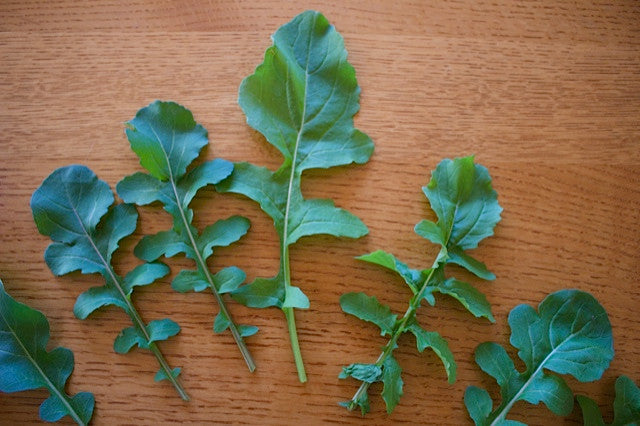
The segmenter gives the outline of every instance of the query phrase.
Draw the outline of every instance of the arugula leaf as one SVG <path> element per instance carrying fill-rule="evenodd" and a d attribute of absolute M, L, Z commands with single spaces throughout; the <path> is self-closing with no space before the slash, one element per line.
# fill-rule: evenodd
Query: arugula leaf
<path fill-rule="evenodd" d="M 113 205 L 114 197 L 108 185 L 102 181 L 86 166 L 72 165 L 56 169 L 33 194 L 31 204 L 34 220 L 41 234 L 48 236 L 54 241 L 45 251 L 45 261 L 55 275 L 63 275 L 76 270 L 86 274 L 99 272 L 105 280 L 105 286 L 92 288 L 78 296 L 73 312 L 79 319 L 83 319 L 100 307 L 110 305 L 118 306 L 130 316 L 133 326 L 122 331 L 127 337 L 117 337 L 114 348 L 118 352 L 125 352 L 134 345 L 150 350 L 156 357 L 162 370 L 184 400 L 188 400 L 188 396 L 175 376 L 168 374 L 171 370 L 155 342 L 177 333 L 180 327 L 170 319 L 161 320 L 165 327 L 170 324 L 171 333 L 156 333 L 154 322 L 146 326 L 131 299 L 131 293 L 135 287 L 149 284 L 166 275 L 170 271 L 166 265 L 159 263 L 140 265 L 123 278 L 116 274 L 111 264 L 111 259 L 121 239 L 132 234 L 136 227 L 138 215 L 134 207 L 126 204 Z"/>
<path fill-rule="evenodd" d="M 610 426 L 635 425 L 640 424 L 640 390 L 629 377 L 622 375 L 616 380 L 615 387 L 615 398 L 613 407 L 614 411 L 614 418 Z M 576 398 L 581 408 L 585 426 L 604 426 L 605 424 L 598 406 L 596 402 L 585 396 L 579 394 Z"/>
<path fill-rule="evenodd" d="M 469 256 L 464 250 L 475 248 L 481 240 L 493 234 L 494 227 L 499 222 L 502 209 L 497 202 L 497 193 L 492 189 L 489 173 L 485 167 L 475 164 L 472 156 L 453 160 L 445 159 L 436 168 L 429 183 L 423 190 L 438 218 L 438 223 L 424 220 L 416 225 L 415 232 L 442 248 L 430 268 L 418 270 L 411 268 L 391 254 L 380 250 L 356 258 L 396 272 L 410 288 L 413 294 L 405 314 L 400 319 L 374 297 L 370 297 L 362 293 L 349 293 L 342 296 L 340 302 L 344 312 L 374 323 L 380 327 L 383 335 L 391 335 L 376 363 L 371 365 L 380 369 L 384 387 L 382 393 L 388 413 L 392 412 L 402 394 L 401 370 L 392 355 L 400 335 L 409 331 L 415 336 L 417 349 L 421 352 L 430 347 L 442 361 L 450 383 L 455 381 L 457 366 L 446 340 L 438 332 L 424 330 L 416 321 L 416 312 L 423 299 L 433 306 L 435 302 L 434 293 L 440 293 L 454 298 L 476 317 L 484 317 L 494 322 L 489 303 L 484 295 L 470 284 L 446 276 L 444 271 L 445 265 L 453 263 L 464 267 L 484 279 L 495 279 L 494 275 L 487 270 L 485 265 Z M 351 376 L 363 382 L 351 400 L 340 404 L 351 410 L 359 406 L 363 415 L 369 411 L 368 389 L 371 383 L 356 376 Z M 341 373 L 340 379 L 348 377 Z"/>
<path fill-rule="evenodd" d="M 560 376 L 548 374 L 545 370 L 571 375 L 581 382 L 598 380 L 608 367 L 614 355 L 611 327 L 606 311 L 591 294 L 576 290 L 561 290 L 546 297 L 540 304 L 537 311 L 529 305 L 519 305 L 510 312 L 508 320 L 511 330 L 510 342 L 515 347 L 526 368 L 524 372 L 519 372 L 503 347 L 495 343 L 485 342 L 476 348 L 476 361 L 483 371 L 495 378 L 501 389 L 502 403 L 491 412 L 492 402 L 487 392 L 474 386 L 467 388 L 465 395 L 465 404 L 476 425 L 495 425 L 507 422 L 506 417 L 512 406 L 521 399 L 536 405 L 542 401 L 554 414 L 567 415 L 573 410 L 573 393 Z"/>
<path fill-rule="evenodd" d="M 369 160 L 374 148 L 371 139 L 353 126 L 353 115 L 358 111 L 360 89 L 357 84 L 353 67 L 346 61 L 347 54 L 342 37 L 321 13 L 307 10 L 283 26 L 273 36 L 273 45 L 267 49 L 263 61 L 251 76 L 244 79 L 239 89 L 239 103 L 246 115 L 248 124 L 265 136 L 266 140 L 280 151 L 284 158 L 283 163 L 276 172 L 247 163 L 237 163 L 230 177 L 215 186 L 218 191 L 242 194 L 259 203 L 262 210 L 272 218 L 280 241 L 280 271 L 275 277 L 268 279 L 259 278 L 232 293 L 235 299 L 251 307 L 266 307 L 275 306 L 283 310 L 288 324 L 293 352 L 300 381 L 307 381 L 298 341 L 293 308 L 306 308 L 309 304 L 308 299 L 300 289 L 291 285 L 289 262 L 289 247 L 302 237 L 320 234 L 327 234 L 339 237 L 358 238 L 368 233 L 367 227 L 353 214 L 334 206 L 333 201 L 325 199 L 304 199 L 300 186 L 303 170 L 318 168 L 327 168 L 354 163 L 362 164 Z"/>
<path fill-rule="evenodd" d="M 171 286 L 178 291 L 200 291 L 210 288 L 220 308 L 213 330 L 219 333 L 229 328 L 250 371 L 255 371 L 255 363 L 242 337 L 258 332 L 256 326 L 236 326 L 221 294 L 230 292 L 245 280 L 244 272 L 234 268 L 234 288 L 216 285 L 216 275 L 212 276 L 206 263 L 214 248 L 227 246 L 237 241 L 246 234 L 250 225 L 248 219 L 238 216 L 219 221 L 207 227 L 200 234 L 192 223 L 194 214 L 189 205 L 198 190 L 209 184 L 215 184 L 228 177 L 233 169 L 233 163 L 220 159 L 211 160 L 186 171 L 208 142 L 207 132 L 201 125 L 196 123 L 191 112 L 182 106 L 172 102 L 156 101 L 138 111 L 134 119 L 127 123 L 126 133 L 132 148 L 149 174 L 139 172 L 122 179 L 116 187 L 118 194 L 125 202 L 144 205 L 159 201 L 173 218 L 173 226 L 171 230 L 144 237 L 135 248 L 135 255 L 147 261 L 154 261 L 164 254 L 167 258 L 182 252 L 196 263 L 197 271 L 181 271 L 175 278 Z"/>
<path fill-rule="evenodd" d="M 46 347 L 49 340 L 49 324 L 45 316 L 40 312 L 16 301 L 5 290 L 0 279 L 0 391 L 8 393 L 41 388 L 47 388 L 51 396 L 40 405 L 40 418 L 45 421 L 54 422 L 67 415 L 80 425 L 87 425 L 92 416 L 94 407 L 94 395 L 87 392 L 81 392 L 73 396 L 66 395 L 64 387 L 74 367 L 73 353 L 62 346 L 47 352 Z"/>

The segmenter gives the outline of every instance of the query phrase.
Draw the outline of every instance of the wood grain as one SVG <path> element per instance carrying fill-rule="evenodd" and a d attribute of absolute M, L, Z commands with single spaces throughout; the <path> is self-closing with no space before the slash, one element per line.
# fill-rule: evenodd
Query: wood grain
<path fill-rule="evenodd" d="M 26 1 L 0 1 L 0 275 L 12 296 L 44 312 L 50 318 L 53 345 L 65 345 L 75 352 L 76 366 L 69 391 L 94 391 L 97 402 L 93 424 L 233 423 L 244 424 L 398 424 L 403 423 L 470 424 L 461 399 L 467 385 L 485 385 L 495 397 L 499 389 L 473 364 L 473 350 L 481 341 L 508 341 L 507 313 L 518 303 L 538 304 L 549 292 L 570 287 L 592 292 L 607 309 L 614 331 L 616 357 L 601 381 L 587 385 L 568 380 L 575 391 L 593 396 L 610 417 L 614 379 L 622 373 L 640 381 L 640 188 L 640 2 L 467 1 L 329 2 L 130 0 L 126 2 Z M 85 163 L 112 186 L 122 177 L 141 169 L 124 136 L 122 124 L 153 99 L 173 99 L 187 106 L 210 133 L 211 145 L 200 159 L 247 160 L 274 168 L 281 162 L 276 151 L 248 127 L 236 102 L 238 84 L 259 63 L 275 29 L 306 8 L 321 10 L 343 35 L 363 93 L 356 125 L 372 137 L 377 149 L 368 165 L 307 172 L 302 189 L 307 197 L 328 197 L 362 217 L 371 235 L 356 241 L 322 237 L 304 238 L 291 249 L 293 278 L 311 298 L 311 309 L 297 314 L 301 343 L 310 382 L 298 384 L 281 312 L 274 310 L 251 310 L 230 302 L 238 321 L 259 325 L 261 332 L 248 340 L 259 370 L 248 373 L 229 334 L 213 335 L 210 328 L 217 309 L 210 294 L 177 294 L 169 288 L 170 277 L 158 285 L 138 291 L 135 300 L 146 321 L 169 316 L 183 326 L 181 335 L 161 345 L 171 364 L 183 366 L 183 381 L 193 401 L 183 404 L 168 384 L 152 382 L 156 366 L 152 355 L 138 350 L 125 356 L 112 352 L 113 339 L 128 320 L 121 312 L 108 308 L 81 322 L 71 314 L 75 297 L 100 279 L 77 275 L 54 278 L 41 259 L 48 240 L 37 233 L 29 208 L 30 194 L 53 169 L 71 163 Z M 411 231 L 420 218 L 434 218 L 420 190 L 441 158 L 472 154 L 489 168 L 505 212 L 495 234 L 475 252 L 499 277 L 489 285 L 455 270 L 487 292 L 497 323 L 476 320 L 452 301 L 440 299 L 437 306 L 420 310 L 419 321 L 447 337 L 460 367 L 457 383 L 448 386 L 440 361 L 431 353 L 417 354 L 410 338 L 401 338 L 397 356 L 404 370 L 405 394 L 392 416 L 386 414 L 376 386 L 372 387 L 372 413 L 364 419 L 336 405 L 352 395 L 358 384 L 336 379 L 342 364 L 374 361 L 384 341 L 373 328 L 342 313 L 337 300 L 346 291 L 366 291 L 401 311 L 410 295 L 393 275 L 353 260 L 354 256 L 384 247 L 417 268 L 431 263 L 435 248 Z M 272 224 L 251 201 L 205 189 L 194 204 L 199 228 L 231 214 L 244 214 L 252 220 L 252 230 L 240 244 L 220 250 L 210 263 L 213 270 L 236 264 L 252 277 L 273 275 L 277 270 L 278 248 Z M 46 393 L 35 391 L 0 396 L 0 424 L 37 423 L 37 408 Z M 141 208 L 140 230 L 124 244 L 116 266 L 124 272 L 136 264 L 129 254 L 140 236 L 166 228 L 169 218 L 156 206 Z M 557 418 L 543 407 L 517 404 L 512 416 L 532 424 L 581 424 L 577 408 L 567 419 Z M 170 259 L 173 274 L 190 264 L 186 259 Z"/>

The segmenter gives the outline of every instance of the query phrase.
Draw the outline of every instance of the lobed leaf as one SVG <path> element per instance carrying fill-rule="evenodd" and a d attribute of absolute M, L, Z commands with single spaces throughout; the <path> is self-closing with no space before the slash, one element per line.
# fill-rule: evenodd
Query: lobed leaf
<path fill-rule="evenodd" d="M 447 263 L 456 263 L 484 279 L 495 279 L 482 263 L 470 257 L 463 251 L 475 248 L 481 240 L 493 234 L 493 229 L 500 220 L 502 209 L 497 201 L 497 195 L 492 187 L 490 175 L 485 167 L 475 163 L 472 156 L 452 160 L 446 159 L 440 162 L 432 174 L 432 178 L 423 190 L 438 218 L 437 224 L 424 220 L 416 225 L 415 232 L 437 244 L 441 244 L 448 252 Z"/>
<path fill-rule="evenodd" d="M 502 404 L 483 418 L 479 418 L 478 398 L 478 391 L 471 388 L 467 408 L 477 425 L 504 420 L 512 405 L 520 399 L 536 404 L 542 401 L 553 412 L 560 415 L 570 414 L 573 407 L 573 394 L 561 377 L 547 374 L 545 370 L 571 375 L 583 382 L 597 380 L 608 366 L 613 356 L 611 326 L 604 308 L 590 294 L 577 290 L 561 290 L 546 297 L 540 304 L 537 311 L 528 305 L 519 305 L 509 313 L 509 322 L 512 332 L 510 342 L 518 350 L 518 355 L 524 362 L 526 370 L 521 373 L 515 369 L 514 363 L 500 345 L 493 343 L 483 343 L 476 349 L 476 362 L 485 372 L 494 377 L 501 388 Z M 480 396 L 482 408 L 487 404 Z"/>
<path fill-rule="evenodd" d="M 214 323 L 214 331 L 221 332 L 229 327 L 251 372 L 256 368 L 242 339 L 243 335 L 255 333 L 255 327 L 246 326 L 241 330 L 232 322 L 221 294 L 231 292 L 241 284 L 237 279 L 240 275 L 244 281 L 244 273 L 235 268 L 233 277 L 211 276 L 206 260 L 213 254 L 214 248 L 227 246 L 237 241 L 246 234 L 250 225 L 249 220 L 239 216 L 227 218 L 208 226 L 200 234 L 192 223 L 194 214 L 189 205 L 199 190 L 208 184 L 216 184 L 230 175 L 234 165 L 226 160 L 216 159 L 196 166 L 187 171 L 202 149 L 208 143 L 207 132 L 200 124 L 196 123 L 191 112 L 182 106 L 172 102 L 157 101 L 138 111 L 134 119 L 129 122 L 126 133 L 132 148 L 140 159 L 140 163 L 150 174 L 136 173 L 123 179 L 117 186 L 117 192 L 124 201 L 144 205 L 158 200 L 173 218 L 172 229 L 144 237 L 135 248 L 135 255 L 152 262 L 162 256 L 170 257 L 180 253 L 196 262 L 197 271 L 181 271 L 172 281 L 172 288 L 180 292 L 201 291 L 208 287 L 213 292 L 221 311 Z"/>
<path fill-rule="evenodd" d="M 8 393 L 41 388 L 46 388 L 51 395 L 41 404 L 39 413 L 42 420 L 54 422 L 67 415 L 79 424 L 87 425 L 93 415 L 94 399 L 92 393 L 82 392 L 72 396 L 67 395 L 64 388 L 74 366 L 73 353 L 68 349 L 59 347 L 50 351 L 45 350 L 49 339 L 49 323 L 42 313 L 16 301 L 5 290 L 2 281 L 0 281 L 0 391 Z"/>
<path fill-rule="evenodd" d="M 244 79 L 239 89 L 239 103 L 247 117 L 248 124 L 265 136 L 266 140 L 282 153 L 285 161 L 276 172 L 246 163 L 237 163 L 230 178 L 216 185 L 218 191 L 240 193 L 259 203 L 262 210 L 272 218 L 281 243 L 283 258 L 288 256 L 287 247 L 305 236 L 325 234 L 341 237 L 358 238 L 368 233 L 368 229 L 356 216 L 335 206 L 331 200 L 319 199 L 305 200 L 299 187 L 303 170 L 366 162 L 374 151 L 371 139 L 353 126 L 353 116 L 359 109 L 359 89 L 352 66 L 347 62 L 343 39 L 320 12 L 306 11 L 278 30 L 273 37 L 273 46 L 267 49 L 263 61 L 252 75 Z M 295 303 L 290 299 L 291 290 L 284 290 L 291 284 L 284 279 L 289 275 L 281 269 L 274 279 L 258 279 L 248 288 L 241 287 L 236 294 L 238 300 L 256 307 L 276 306 L 284 309 L 306 306 L 301 296 Z"/>
<path fill-rule="evenodd" d="M 437 332 L 429 332 L 425 330 L 414 321 L 409 325 L 408 330 L 415 336 L 417 348 L 419 352 L 423 352 L 427 348 L 431 348 L 434 352 L 441 360 L 445 368 L 448 378 L 448 383 L 454 383 L 456 378 L 457 365 L 446 340 Z"/>
<path fill-rule="evenodd" d="M 381 335 L 392 334 L 397 317 L 396 315 L 392 313 L 389 307 L 380 303 L 375 296 L 368 296 L 363 293 L 348 293 L 341 296 L 340 303 L 343 311 L 347 313 L 355 316 L 365 321 L 371 322 L 376 325 L 381 329 Z"/>
<path fill-rule="evenodd" d="M 136 228 L 138 215 L 134 206 L 126 204 L 113 205 L 114 197 L 107 184 L 99 179 L 91 170 L 84 166 L 72 165 L 55 170 L 32 195 L 31 203 L 34 219 L 40 232 L 52 238 L 53 242 L 45 252 L 45 260 L 54 274 L 61 275 L 77 270 L 83 273 L 100 273 L 105 281 L 105 286 L 92 288 L 78 296 L 73 313 L 82 320 L 102 306 L 114 305 L 123 309 L 132 320 L 133 326 L 127 329 L 115 340 L 114 347 L 117 352 L 125 353 L 135 345 L 145 348 L 168 333 L 161 333 L 152 338 L 131 301 L 131 294 L 135 286 L 148 285 L 169 272 L 168 267 L 160 263 L 144 264 L 137 267 L 122 278 L 112 268 L 111 259 L 121 240 L 133 233 Z M 166 362 L 160 352 L 154 349 L 154 354 L 161 366 L 166 367 Z M 188 397 L 178 382 L 174 381 L 174 385 L 183 399 L 188 401 Z M 57 412 L 54 403 L 46 407 L 49 413 Z M 164 323 L 171 320 L 160 320 Z"/>
<path fill-rule="evenodd" d="M 623 375 L 617 378 L 615 385 L 615 397 L 613 406 L 614 418 L 610 426 L 635 425 L 640 423 L 640 390 L 631 379 Z M 577 400 L 581 409 L 585 426 L 604 426 L 605 424 L 599 408 L 596 402 L 586 396 L 578 395 Z"/>

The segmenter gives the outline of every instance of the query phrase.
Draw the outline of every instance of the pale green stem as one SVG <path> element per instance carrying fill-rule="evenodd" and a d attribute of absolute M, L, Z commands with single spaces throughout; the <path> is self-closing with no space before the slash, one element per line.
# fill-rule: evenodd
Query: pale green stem
<path fill-rule="evenodd" d="M 307 378 L 305 369 L 299 344 L 296 325 L 294 308 L 282 308 L 286 319 L 295 363 L 299 379 L 303 383 L 307 381 Z M 282 267 L 285 286 L 285 296 L 286 294 L 286 289 L 291 286 L 290 274 L 289 255 L 288 246 L 283 243 L 281 249 Z"/>

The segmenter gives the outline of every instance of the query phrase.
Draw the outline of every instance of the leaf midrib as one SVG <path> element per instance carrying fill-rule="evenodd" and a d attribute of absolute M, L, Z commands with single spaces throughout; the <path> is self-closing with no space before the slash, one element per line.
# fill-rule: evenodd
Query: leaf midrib
<path fill-rule="evenodd" d="M 58 388 L 54 385 L 24 345 L 18 335 L 7 320 L 2 311 L 0 311 L 0 315 L 3 321 L 26 356 L 26 357 L 36 369 L 45 381 L 47 387 L 63 404 L 67 410 L 68 414 L 80 425 L 85 425 L 80 416 L 71 405 L 64 394 L 62 394 Z"/>

